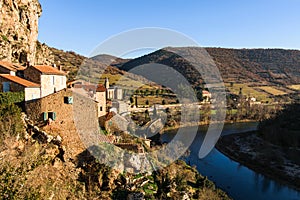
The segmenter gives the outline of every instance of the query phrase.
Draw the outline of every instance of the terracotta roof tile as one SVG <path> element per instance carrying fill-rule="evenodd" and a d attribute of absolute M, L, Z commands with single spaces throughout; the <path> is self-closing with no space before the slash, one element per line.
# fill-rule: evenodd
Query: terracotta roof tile
<path fill-rule="evenodd" d="M 210 92 L 205 90 L 204 91 L 203 89 L 202 94 L 210 94 Z"/>
<path fill-rule="evenodd" d="M 41 86 L 37 84 L 21 78 L 17 76 L 14 76 L 6 74 L 0 74 L 0 77 L 4 78 L 10 81 L 23 86 L 26 87 L 39 87 Z"/>
<path fill-rule="evenodd" d="M 106 92 L 106 88 L 102 85 L 100 83 L 97 87 L 96 92 Z"/>
<path fill-rule="evenodd" d="M 61 71 L 58 69 L 51 66 L 43 65 L 35 65 L 37 66 L 32 66 L 39 71 L 44 74 L 62 75 L 66 75 L 66 73 L 62 71 Z"/>
<path fill-rule="evenodd" d="M 23 70 L 26 68 L 18 64 L 13 63 L 6 61 L 2 61 L 4 60 L 0 61 L 0 66 L 1 66 L 9 70 L 17 72 L 15 71 L 19 70 Z"/>

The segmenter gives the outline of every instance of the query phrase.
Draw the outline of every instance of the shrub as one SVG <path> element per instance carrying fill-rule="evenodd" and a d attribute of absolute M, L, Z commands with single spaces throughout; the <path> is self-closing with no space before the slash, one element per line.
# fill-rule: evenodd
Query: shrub
<path fill-rule="evenodd" d="M 7 36 L 3 35 L 1 35 L 2 40 L 6 41 L 7 43 L 8 41 L 8 40 Z"/>
<path fill-rule="evenodd" d="M 22 132 L 23 130 L 23 124 L 21 120 L 21 109 L 15 105 L 14 104 L 10 104 L 6 105 L 1 104 L 0 107 L 0 143 L 2 143 L 7 137 L 11 136 L 15 136 Z"/>
<path fill-rule="evenodd" d="M 3 104 L 6 105 L 10 104 L 23 102 L 25 98 L 25 96 L 24 92 L 1 92 L 0 95 L 0 104 L 3 105 Z"/>

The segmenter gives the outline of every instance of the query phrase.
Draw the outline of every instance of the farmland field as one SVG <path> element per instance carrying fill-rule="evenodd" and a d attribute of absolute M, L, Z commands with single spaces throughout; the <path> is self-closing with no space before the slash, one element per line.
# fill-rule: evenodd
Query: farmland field
<path fill-rule="evenodd" d="M 153 87 L 151 87 L 148 85 L 146 85 L 141 82 L 133 80 L 125 76 L 119 75 L 103 74 L 100 79 L 100 83 L 103 84 L 104 84 L 105 78 L 108 78 L 109 80 L 110 85 L 116 85 L 120 86 L 124 88 L 136 88 L 149 89 L 153 89 Z"/>
<path fill-rule="evenodd" d="M 267 96 L 270 96 L 265 92 L 256 90 L 254 87 L 251 87 L 246 84 L 233 84 L 231 87 L 230 84 L 225 84 L 226 88 L 232 93 L 235 94 L 239 94 L 240 88 L 242 88 L 242 93 L 247 96 L 250 97 L 254 97 L 259 101 L 267 101 L 271 102 L 273 100 Z"/>
<path fill-rule="evenodd" d="M 287 94 L 286 92 L 279 90 L 269 86 L 261 86 L 263 87 L 258 87 L 258 89 L 262 89 L 263 90 L 270 94 L 277 96 L 278 95 L 283 95 Z"/>

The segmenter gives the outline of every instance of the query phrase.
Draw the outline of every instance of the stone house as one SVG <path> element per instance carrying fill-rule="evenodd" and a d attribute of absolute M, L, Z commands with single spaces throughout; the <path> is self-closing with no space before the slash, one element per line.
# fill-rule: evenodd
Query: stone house
<path fill-rule="evenodd" d="M 120 114 L 128 112 L 129 105 L 125 102 L 123 101 L 117 100 L 113 100 L 112 103 L 112 109 L 115 109 L 117 112 L 116 113 Z"/>
<path fill-rule="evenodd" d="M 98 117 L 101 117 L 106 115 L 106 88 L 102 85 L 98 85 L 96 89 L 95 99 L 97 103 L 98 109 Z"/>
<path fill-rule="evenodd" d="M 123 91 L 122 89 L 117 87 L 118 86 L 110 86 L 109 81 L 109 80 L 107 77 L 104 84 L 107 91 L 106 98 L 112 100 L 122 100 L 123 98 Z"/>
<path fill-rule="evenodd" d="M 0 74 L 9 74 L 13 76 L 18 76 L 23 77 L 23 72 L 25 68 L 25 67 L 22 66 L 18 64 L 11 63 L 7 61 L 0 61 Z"/>
<path fill-rule="evenodd" d="M 63 121 L 67 122 L 65 121 L 71 122 L 73 119 L 73 114 L 72 116 L 73 110 L 72 101 L 69 100 L 72 99 L 73 95 L 72 91 L 65 89 L 51 95 L 37 99 L 33 101 L 26 101 L 25 103 L 25 107 L 27 115 L 29 116 L 31 120 L 38 121 L 46 121 L 50 118 L 54 121 L 62 122 Z"/>
<path fill-rule="evenodd" d="M 24 92 L 25 94 L 25 101 L 29 101 L 40 98 L 40 94 L 41 90 L 40 89 L 40 85 L 21 78 L 20 77 L 8 74 L 0 74 L 0 85 L 1 83 L 0 90 L 2 92 Z"/>
<path fill-rule="evenodd" d="M 107 107 L 106 102 L 106 94 L 107 90 L 106 89 L 103 85 L 99 84 L 98 85 L 94 84 L 91 84 L 87 82 L 79 80 L 73 82 L 67 86 L 71 88 L 71 90 L 78 94 L 83 96 L 84 97 L 89 98 L 93 100 L 97 103 L 97 110 L 98 116 L 99 118 L 105 116 L 106 114 Z"/>
<path fill-rule="evenodd" d="M 40 84 L 41 88 L 41 97 L 45 97 L 46 96 L 54 93 L 66 88 L 66 74 L 60 69 L 55 68 L 55 67 L 44 65 L 38 65 L 34 66 L 28 66 L 24 71 L 24 78 L 35 83 Z"/>
<path fill-rule="evenodd" d="M 204 102 L 209 102 L 210 101 L 212 96 L 210 92 L 206 90 L 203 90 L 202 93 L 202 97 Z"/>

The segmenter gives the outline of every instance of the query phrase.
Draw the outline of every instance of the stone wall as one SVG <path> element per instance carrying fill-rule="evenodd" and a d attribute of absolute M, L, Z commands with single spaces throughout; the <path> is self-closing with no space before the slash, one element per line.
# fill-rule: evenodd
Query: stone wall
<path fill-rule="evenodd" d="M 40 72 L 33 67 L 31 66 L 27 67 L 24 71 L 24 75 L 26 77 L 24 78 L 30 81 L 35 83 L 40 84 L 41 82 L 40 75 L 41 77 L 41 72 Z"/>
<path fill-rule="evenodd" d="M 44 97 L 43 98 L 31 101 L 25 103 L 26 112 L 28 116 L 31 120 L 38 121 L 43 121 L 43 113 L 46 112 L 55 112 L 56 114 L 56 120 L 54 120 L 58 123 L 71 122 L 73 121 L 73 105 L 71 104 L 66 104 L 64 100 L 65 97 L 69 97 L 74 95 L 73 94 L 71 90 L 69 90 L 65 89 L 51 95 Z"/>
<path fill-rule="evenodd" d="M 0 74 L 12 74 L 9 72 L 12 72 L 8 69 L 0 66 Z"/>
<path fill-rule="evenodd" d="M 8 80 L 4 78 L 0 77 L 0 91 L 3 92 L 3 82 L 9 82 L 10 84 L 10 91 L 13 92 L 20 92 L 24 91 L 24 86 L 17 84 Z"/>

